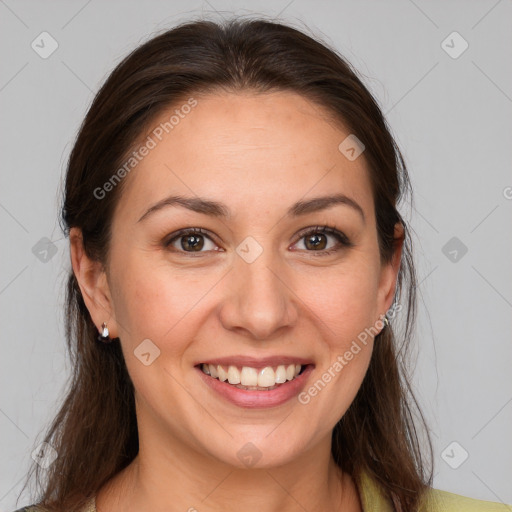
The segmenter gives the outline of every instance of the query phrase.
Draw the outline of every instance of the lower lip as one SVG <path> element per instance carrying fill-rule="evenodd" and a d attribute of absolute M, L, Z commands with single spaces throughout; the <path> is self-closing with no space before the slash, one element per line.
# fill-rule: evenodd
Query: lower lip
<path fill-rule="evenodd" d="M 278 406 L 283 404 L 299 394 L 304 387 L 307 379 L 315 366 L 310 364 L 306 366 L 303 372 L 292 380 L 282 384 L 272 390 L 268 391 L 244 390 L 236 387 L 226 382 L 223 382 L 204 373 L 199 366 L 196 368 L 204 382 L 214 391 L 232 403 L 240 407 L 249 408 L 266 408 Z"/>

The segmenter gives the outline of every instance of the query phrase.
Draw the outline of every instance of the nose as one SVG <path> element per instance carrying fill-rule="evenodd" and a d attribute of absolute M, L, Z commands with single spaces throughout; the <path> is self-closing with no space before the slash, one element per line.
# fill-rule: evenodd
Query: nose
<path fill-rule="evenodd" d="M 298 317 L 298 303 L 290 284 L 287 282 L 285 270 L 276 261 L 270 250 L 265 250 L 253 263 L 248 263 L 240 257 L 235 257 L 234 268 L 228 273 L 225 285 L 225 295 L 220 311 L 221 322 L 225 329 L 237 332 L 255 340 L 265 340 L 280 336 L 295 325 Z"/>

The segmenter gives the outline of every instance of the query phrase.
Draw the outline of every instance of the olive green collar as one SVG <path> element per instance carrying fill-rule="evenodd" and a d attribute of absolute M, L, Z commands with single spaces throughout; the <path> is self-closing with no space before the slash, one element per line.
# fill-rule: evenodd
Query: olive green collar
<path fill-rule="evenodd" d="M 354 479 L 358 490 L 363 510 L 365 512 L 377 511 L 382 512 L 393 512 L 393 507 L 384 495 L 379 484 L 365 471 L 361 471 Z"/>

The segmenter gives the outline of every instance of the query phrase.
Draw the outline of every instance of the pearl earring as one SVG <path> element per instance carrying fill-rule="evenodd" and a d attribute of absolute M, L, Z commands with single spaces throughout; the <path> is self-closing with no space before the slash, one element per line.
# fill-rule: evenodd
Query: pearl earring
<path fill-rule="evenodd" d="M 105 321 L 102 325 L 101 336 L 101 341 L 105 342 L 103 343 L 108 343 L 112 341 L 109 337 L 109 330 Z"/>

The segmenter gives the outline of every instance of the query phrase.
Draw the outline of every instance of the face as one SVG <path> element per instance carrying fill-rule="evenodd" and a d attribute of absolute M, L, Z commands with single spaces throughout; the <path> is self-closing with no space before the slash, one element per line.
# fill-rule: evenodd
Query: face
<path fill-rule="evenodd" d="M 98 279 L 98 292 L 105 296 L 106 306 L 100 309 L 92 298 L 86 301 L 97 326 L 108 319 L 111 337 L 119 337 L 135 390 L 141 443 L 167 443 L 171 449 L 237 466 L 269 467 L 291 462 L 329 442 L 332 429 L 353 401 L 366 372 L 373 347 L 373 335 L 382 329 L 381 315 L 390 307 L 394 295 L 397 265 L 381 265 L 370 182 L 363 155 L 351 161 L 337 148 L 350 133 L 329 119 L 324 109 L 289 91 L 262 94 L 248 93 L 196 95 L 197 104 L 162 138 L 151 135 L 156 144 L 129 174 L 114 216 L 106 280 Z M 154 127 L 169 120 L 177 105 L 156 119 Z"/>

